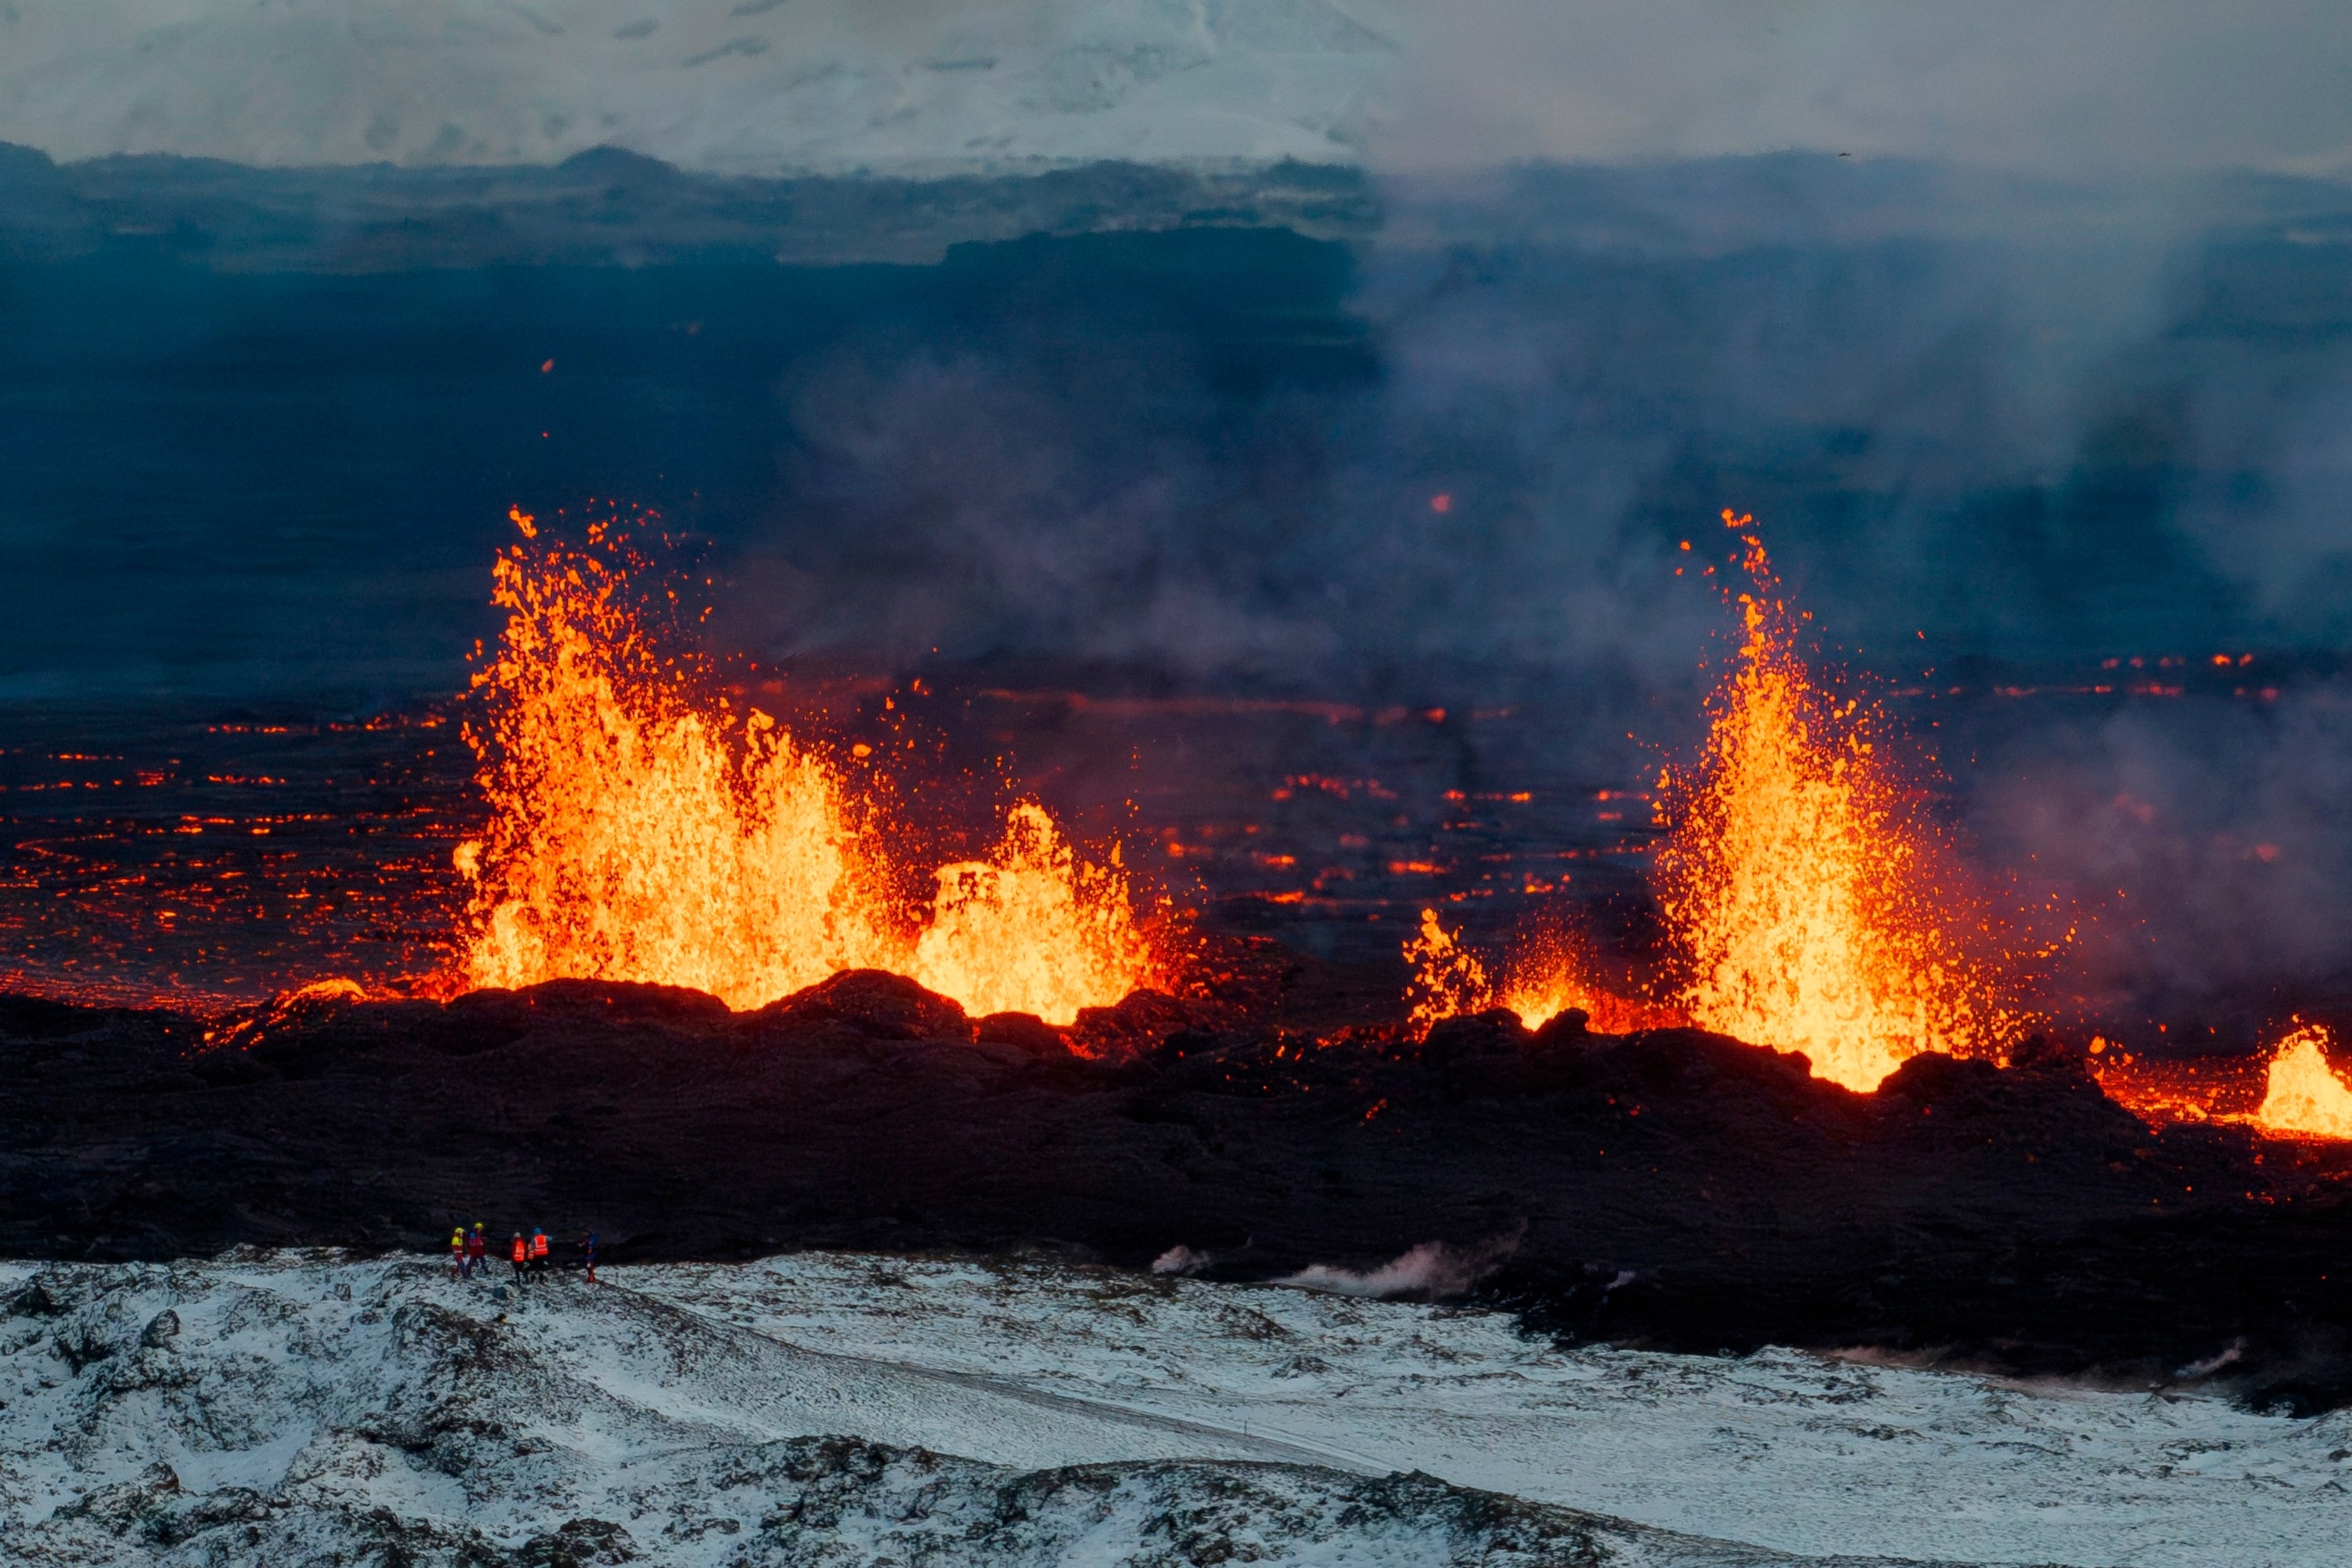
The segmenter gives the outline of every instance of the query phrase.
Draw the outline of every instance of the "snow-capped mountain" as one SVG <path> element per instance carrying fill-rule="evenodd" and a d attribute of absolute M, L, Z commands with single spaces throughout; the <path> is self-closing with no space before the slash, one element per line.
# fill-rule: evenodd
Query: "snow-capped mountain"
<path fill-rule="evenodd" d="M 1395 46 L 1368 0 L 1045 0 L 992 6 L 871 5 L 846 0 L 12 0 L 0 6 L 0 137 L 66 160 L 123 153 L 171 153 L 259 165 L 550 163 L 593 146 L 614 145 L 696 171 L 737 174 L 879 172 L 925 174 L 1113 160 L 1204 163 L 1345 160 L 1364 96 L 1394 58 Z"/>
<path fill-rule="evenodd" d="M 1710 1564 L 1907 1562 L 2283 1565 L 2335 1563 L 2352 1520 L 2347 1413 L 2305 1421 L 2248 1414 L 2210 1400 L 2011 1384 L 1769 1352 L 1738 1360 L 1559 1349 L 1518 1336 L 1507 1317 L 1269 1287 L 1233 1287 L 1056 1265 L 810 1254 L 742 1266 L 627 1268 L 598 1288 L 562 1276 L 520 1299 L 425 1261 L 244 1252 L 199 1265 L 0 1266 L 0 1559 L 47 1563 L 926 1563 Z"/>

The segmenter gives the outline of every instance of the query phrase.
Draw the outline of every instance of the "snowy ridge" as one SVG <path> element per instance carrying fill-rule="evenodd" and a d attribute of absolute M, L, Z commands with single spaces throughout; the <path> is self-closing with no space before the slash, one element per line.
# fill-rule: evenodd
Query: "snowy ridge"
<path fill-rule="evenodd" d="M 560 1278 L 517 1301 L 428 1262 L 243 1252 L 204 1265 L 0 1266 L 0 1558 L 48 1563 L 1784 1563 L 1901 1560 L 2164 1564 L 2333 1563 L 2352 1523 L 2352 1417 L 2262 1417 L 2204 1400 L 2008 1387 L 1962 1376 L 1848 1365 L 1779 1352 L 1737 1360 L 1558 1349 L 1522 1339 L 1499 1316 L 1050 1265 L 807 1254 L 751 1265 L 629 1268 L 605 1289 Z"/>
<path fill-rule="evenodd" d="M 1338 0 L 1047 0 L 984 7 L 877 6 L 806 0 L 17 0 L 0 11 L 0 136 L 68 159 L 152 151 L 262 164 L 551 163 L 595 145 L 616 146 L 716 174 L 937 173 L 1118 159 L 1159 163 L 1330 162 L 1350 157 L 1349 126 L 1395 52 L 1387 33 Z"/>

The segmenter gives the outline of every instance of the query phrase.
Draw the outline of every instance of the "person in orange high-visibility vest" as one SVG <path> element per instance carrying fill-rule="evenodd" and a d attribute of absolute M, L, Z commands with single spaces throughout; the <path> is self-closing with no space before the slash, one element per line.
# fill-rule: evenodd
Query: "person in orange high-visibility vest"
<path fill-rule="evenodd" d="M 530 1244 L 530 1259 L 532 1272 L 545 1277 L 551 1266 L 550 1254 L 550 1242 L 543 1227 L 537 1227 L 533 1232 Z"/>
<path fill-rule="evenodd" d="M 516 1283 L 519 1288 L 525 1285 L 530 1254 L 528 1245 L 521 1233 L 516 1232 L 510 1246 L 510 1258 Z"/>

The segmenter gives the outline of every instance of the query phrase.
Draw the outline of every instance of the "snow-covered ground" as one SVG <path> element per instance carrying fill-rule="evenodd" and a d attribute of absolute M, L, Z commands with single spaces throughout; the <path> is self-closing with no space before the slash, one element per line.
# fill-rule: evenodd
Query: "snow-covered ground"
<path fill-rule="evenodd" d="M 562 1277 L 519 1301 L 450 1281 L 437 1263 L 284 1253 L 168 1266 L 0 1266 L 0 1559 L 46 1563 L 515 1562 L 1141 1563 L 1214 1562 L 1774 1563 L 1848 1558 L 2100 1564 L 2337 1564 L 2352 1534 L 2352 1415 L 2296 1421 L 2194 1399 L 2009 1384 L 1770 1352 L 1739 1360 L 1550 1348 L 1496 1316 L 1268 1287 L 1223 1286 L 1056 1265 L 804 1254 L 749 1265 L 624 1268 L 597 1289 Z"/>
<path fill-rule="evenodd" d="M 989 6 L 877 5 L 864 0 L 11 0 L 0 5 L 0 140 L 37 146 L 61 159 L 145 151 L 216 157 L 252 164 L 545 163 L 605 143 L 710 173 L 926 173 L 1118 158 L 1154 163 L 1346 159 L 1362 100 L 1396 53 L 1377 5 L 1360 0 L 1029 0 Z"/>

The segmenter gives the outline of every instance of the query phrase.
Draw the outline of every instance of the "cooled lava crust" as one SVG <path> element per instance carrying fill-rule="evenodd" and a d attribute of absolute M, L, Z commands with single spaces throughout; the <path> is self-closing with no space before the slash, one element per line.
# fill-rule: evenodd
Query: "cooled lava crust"
<path fill-rule="evenodd" d="M 1507 1014 L 1452 1021 L 1415 1046 L 1395 1029 L 1336 1027 L 1383 993 L 1290 959 L 1247 1005 L 1141 996 L 1081 1022 L 1100 1060 L 1080 1058 L 1034 1019 L 968 1020 L 955 1005 L 894 976 L 855 972 L 751 1014 L 677 989 L 575 982 L 433 1002 L 331 1003 L 296 1009 L 224 1046 L 187 1016 L 0 997 L 0 1255 L 89 1259 L 202 1257 L 239 1243 L 440 1250 L 454 1222 L 485 1221 L 496 1249 L 515 1228 L 601 1232 L 609 1262 L 742 1258 L 808 1247 L 988 1252 L 1037 1247 L 1141 1269 L 1181 1247 L 1213 1278 L 1271 1280 L 1316 1264 L 1370 1270 L 1426 1243 L 1446 1247 L 1436 1279 L 1561 1337 L 1710 1353 L 1770 1344 L 1876 1351 L 2019 1373 L 2084 1375 L 2130 1385 L 2218 1384 L 2256 1403 L 2311 1410 L 2352 1403 L 2352 1152 L 2205 1126 L 2152 1131 L 2104 1097 L 2076 1056 L 2037 1043 L 2009 1066 L 1916 1058 L 1868 1095 L 1811 1079 L 1801 1059 L 1689 1029 L 1592 1036 L 1573 1014 L 1531 1035 Z"/>

